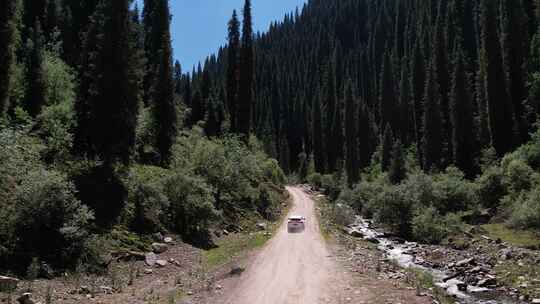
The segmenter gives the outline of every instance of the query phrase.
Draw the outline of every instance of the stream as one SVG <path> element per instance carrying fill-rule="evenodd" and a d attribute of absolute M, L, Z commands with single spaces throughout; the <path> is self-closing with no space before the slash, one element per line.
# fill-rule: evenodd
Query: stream
<path fill-rule="evenodd" d="M 355 223 L 350 228 L 361 232 L 365 240 L 373 241 L 378 244 L 378 249 L 384 253 L 388 259 L 396 262 L 400 267 L 405 268 L 413 267 L 428 272 L 433 276 L 435 285 L 445 290 L 450 295 L 456 298 L 457 303 L 468 304 L 513 304 L 524 303 L 516 299 L 506 296 L 499 291 L 493 289 L 482 287 L 467 285 L 462 281 L 456 278 L 445 280 L 451 277 L 452 273 L 447 269 L 437 269 L 424 266 L 418 261 L 414 253 L 419 247 L 419 244 L 414 242 L 405 242 L 392 239 L 382 232 L 377 231 L 372 225 L 372 221 L 358 217 Z"/>

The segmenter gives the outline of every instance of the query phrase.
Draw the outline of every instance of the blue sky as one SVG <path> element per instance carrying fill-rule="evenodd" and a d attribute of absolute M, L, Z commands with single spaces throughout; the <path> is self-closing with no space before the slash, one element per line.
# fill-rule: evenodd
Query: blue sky
<path fill-rule="evenodd" d="M 240 13 L 245 0 L 170 0 L 170 7 L 173 18 L 171 26 L 175 59 L 179 60 L 185 72 L 191 71 L 191 67 L 204 59 L 208 55 L 217 51 L 220 46 L 226 44 L 227 30 L 227 24 L 234 8 Z M 263 32 L 267 30 L 271 22 L 275 20 L 281 20 L 286 13 L 294 11 L 297 6 L 301 7 L 307 0 L 252 0 L 254 30 Z"/>

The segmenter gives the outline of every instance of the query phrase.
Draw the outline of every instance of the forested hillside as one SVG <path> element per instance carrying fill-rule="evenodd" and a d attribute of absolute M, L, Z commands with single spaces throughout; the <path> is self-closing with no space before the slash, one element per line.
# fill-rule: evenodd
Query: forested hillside
<path fill-rule="evenodd" d="M 429 242 L 438 242 L 472 224 L 485 223 L 486 219 L 518 229 L 540 229 L 540 209 L 537 198 L 539 186 L 539 140 L 536 122 L 539 112 L 540 59 L 539 2 L 532 0 L 476 0 L 390 1 L 368 0 L 311 0 L 302 8 L 271 26 L 268 33 L 256 33 L 254 42 L 253 131 L 263 141 L 266 151 L 277 159 L 286 172 L 325 189 L 331 198 L 388 226 L 403 236 Z M 192 73 L 192 108 L 213 118 L 214 109 L 236 109 L 245 99 L 235 99 L 237 89 L 245 89 L 236 79 L 244 66 L 237 56 L 239 47 L 237 23 L 235 14 L 229 25 L 229 43 Z M 234 115 L 230 115 L 232 127 L 235 123 Z"/>
<path fill-rule="evenodd" d="M 171 17 L 168 0 L 145 0 L 142 12 L 132 0 L 65 1 L 61 0 L 7 0 L 0 5 L 0 271 L 19 274 L 52 275 L 63 270 L 98 271 L 107 265 L 104 254 L 131 250 L 148 251 L 155 234 L 176 233 L 185 242 L 205 248 L 213 246 L 213 230 L 238 229 L 243 220 L 274 219 L 281 211 L 284 176 L 277 162 L 266 155 L 257 139 L 250 136 L 249 118 L 241 134 L 218 132 L 205 136 L 210 126 L 191 123 L 195 112 L 187 107 L 181 95 L 187 91 L 180 64 L 172 61 L 170 25 Z M 244 25 L 243 58 L 253 49 L 248 43 L 251 39 L 250 5 L 247 0 Z M 246 71 L 242 79 L 251 80 L 253 72 Z"/>
<path fill-rule="evenodd" d="M 258 34 L 255 40 L 254 130 L 287 171 L 299 171 L 312 153 L 317 172 L 334 172 L 345 165 L 354 183 L 358 180 L 356 171 L 369 165 L 372 156 L 387 135 L 400 141 L 404 147 L 416 146 L 418 159 L 423 169 L 438 171 L 453 163 L 471 177 L 479 172 L 479 158 L 483 149 L 493 147 L 500 157 L 528 140 L 537 114 L 537 84 L 538 60 L 536 4 L 534 0 L 506 1 L 436 1 L 380 1 L 364 0 L 324 1 L 312 0 L 296 13 L 286 16 L 283 21 L 272 25 L 268 33 Z M 206 61 L 203 69 L 195 72 L 195 87 L 213 86 L 216 96 L 235 89 L 230 81 L 232 73 L 227 68 L 237 51 L 233 34 L 232 42 Z M 227 98 L 229 107 L 236 106 Z M 204 97 L 199 103 L 206 105 Z"/>

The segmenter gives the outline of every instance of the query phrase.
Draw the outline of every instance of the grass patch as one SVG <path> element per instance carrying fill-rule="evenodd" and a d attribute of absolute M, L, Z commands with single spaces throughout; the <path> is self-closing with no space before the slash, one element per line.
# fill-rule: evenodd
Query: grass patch
<path fill-rule="evenodd" d="M 538 231 L 524 230 L 517 230 L 511 229 L 502 224 L 487 224 L 480 227 L 487 232 L 488 236 L 494 239 L 500 239 L 514 246 L 525 248 L 534 249 L 540 249 L 540 239 Z"/>
<path fill-rule="evenodd" d="M 407 283 L 416 288 L 418 294 L 424 291 L 428 291 L 433 294 L 434 298 L 441 304 L 454 304 L 455 300 L 450 296 L 441 288 L 435 285 L 434 281 L 433 276 L 429 273 L 420 269 L 411 267 L 406 269 L 406 273 Z"/>
<path fill-rule="evenodd" d="M 203 252 L 203 266 L 207 269 L 211 269 L 225 264 L 231 261 L 247 251 L 261 247 L 273 236 L 263 232 L 256 232 L 258 233 L 242 234 L 238 234 L 220 239 L 217 243 L 217 247 Z"/>
<path fill-rule="evenodd" d="M 517 263 L 512 261 L 503 263 L 496 266 L 495 269 L 499 283 L 518 289 L 522 294 L 530 296 L 532 298 L 536 298 L 540 296 L 540 265 L 522 262 L 525 264 L 520 265 Z"/>
<path fill-rule="evenodd" d="M 106 236 L 110 243 L 111 249 L 115 251 L 133 250 L 140 251 L 149 251 L 151 248 L 152 240 L 148 237 L 143 237 L 136 234 L 120 227 L 115 228 Z"/>

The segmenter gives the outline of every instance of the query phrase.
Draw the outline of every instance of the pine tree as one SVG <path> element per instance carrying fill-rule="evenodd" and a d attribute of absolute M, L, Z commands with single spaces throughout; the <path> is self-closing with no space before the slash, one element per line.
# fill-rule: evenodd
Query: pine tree
<path fill-rule="evenodd" d="M 34 117 L 40 114 L 42 108 L 46 101 L 46 95 L 47 91 L 46 82 L 46 78 L 44 66 L 44 45 L 43 31 L 42 33 L 40 22 L 36 20 L 32 32 L 32 40 L 29 47 L 30 51 L 30 55 L 28 59 L 26 80 L 28 84 L 26 94 L 26 108 L 29 114 Z"/>
<path fill-rule="evenodd" d="M 356 99 L 353 94 L 352 83 L 350 79 L 346 89 L 345 106 L 345 128 L 346 150 L 346 169 L 349 185 L 353 185 L 359 181 L 358 145 L 357 136 L 358 136 L 356 127 Z"/>
<path fill-rule="evenodd" d="M 229 23 L 228 33 L 227 64 L 227 102 L 230 118 L 230 128 L 232 132 L 237 132 L 236 119 L 238 99 L 239 79 L 239 69 L 238 65 L 240 42 L 240 34 L 239 29 L 240 25 L 237 16 L 236 10 L 235 10 Z"/>
<path fill-rule="evenodd" d="M 394 141 L 393 133 L 390 125 L 388 124 L 387 124 L 384 131 L 382 140 L 381 163 L 381 167 L 384 172 L 386 172 L 389 170 L 391 163 L 392 152 Z"/>
<path fill-rule="evenodd" d="M 508 78 L 508 89 L 509 97 L 513 107 L 516 121 L 517 121 L 519 135 L 522 140 L 528 138 L 529 128 L 525 119 L 524 114 L 523 102 L 526 97 L 526 67 L 525 65 L 528 48 L 528 39 L 524 39 L 528 34 L 528 28 L 526 15 L 523 5 L 522 0 L 504 0 L 501 6 L 503 22 L 503 32 L 502 36 L 503 46 L 503 54 L 505 66 L 505 71 Z"/>
<path fill-rule="evenodd" d="M 1 1 L 0 6 L 0 121 L 4 117 L 10 105 L 9 94 L 13 78 L 12 69 L 13 65 L 15 62 L 15 44 L 17 37 L 17 27 L 16 29 L 18 15 L 20 4 L 19 0 L 13 1 Z"/>
<path fill-rule="evenodd" d="M 335 171 L 337 167 L 338 155 L 337 149 L 342 147 L 336 147 L 330 142 L 336 132 L 334 128 L 337 124 L 333 121 L 337 118 L 336 112 L 338 109 L 338 105 L 336 87 L 336 80 L 334 66 L 335 58 L 326 65 L 325 87 L 324 91 L 325 97 L 325 101 L 324 105 L 326 109 L 325 114 L 324 128 L 325 132 L 325 138 L 328 142 L 326 147 L 327 161 L 327 170 L 331 172 Z"/>
<path fill-rule="evenodd" d="M 497 32 L 497 16 L 495 7 L 496 3 L 490 0 L 481 0 L 482 48 L 486 55 L 486 62 L 487 66 L 486 75 L 486 89 L 488 106 L 489 124 L 491 132 L 491 141 L 498 155 L 501 156 L 510 151 L 514 145 L 513 141 L 514 137 L 514 115 L 512 103 L 509 99 L 507 90 L 500 43 L 499 36 Z"/>
<path fill-rule="evenodd" d="M 440 169 L 442 153 L 442 130 L 440 104 L 440 100 L 434 74 L 433 67 L 429 67 L 427 76 L 424 99 L 423 132 L 422 146 L 423 164 L 423 168 L 428 171 Z"/>
<path fill-rule="evenodd" d="M 380 93 L 379 98 L 380 106 L 380 115 L 381 121 L 380 125 L 390 124 L 393 129 L 397 129 L 394 119 L 394 112 L 397 104 L 396 99 L 396 94 L 394 88 L 395 83 L 393 78 L 393 74 L 391 61 L 389 52 L 387 51 L 384 56 L 384 60 L 382 64 L 380 80 L 380 88 L 379 86 Z"/>
<path fill-rule="evenodd" d="M 370 165 L 372 153 L 373 153 L 374 149 L 373 147 L 377 145 L 376 140 L 376 136 L 374 136 L 375 131 L 372 128 L 372 122 L 370 116 L 369 110 L 364 103 L 359 106 L 358 125 L 358 140 L 359 148 L 358 146 L 359 156 L 359 165 L 360 169 L 366 168 Z"/>
<path fill-rule="evenodd" d="M 399 88 L 399 94 L 398 110 L 399 124 L 400 136 L 404 144 L 407 145 L 411 144 L 415 140 L 414 133 L 414 118 L 413 107 L 411 103 L 411 94 L 410 81 L 408 73 L 408 69 L 407 60 L 405 59 L 403 65 L 402 63 L 401 78 Z"/>
<path fill-rule="evenodd" d="M 315 167 L 316 172 L 323 173 L 325 172 L 325 157 L 324 148 L 323 127 L 322 114 L 321 95 L 319 91 L 313 99 L 313 104 L 312 108 L 313 114 L 313 126 L 312 128 L 313 132 L 312 136 L 313 140 L 313 155 Z"/>
<path fill-rule="evenodd" d="M 412 60 L 411 77 L 411 84 L 414 108 L 415 126 L 415 141 L 417 142 L 419 149 L 421 145 L 423 125 L 422 127 L 423 108 L 423 104 L 422 102 L 424 94 L 425 89 L 426 77 L 425 73 L 426 69 L 425 65 L 424 56 L 419 42 L 418 41 L 415 47 L 414 47 Z M 418 150 L 421 152 L 421 149 Z"/>
<path fill-rule="evenodd" d="M 155 26 L 160 28 L 160 39 L 155 39 L 160 42 L 158 56 L 160 60 L 157 66 L 156 81 L 153 85 L 154 89 L 153 97 L 151 101 L 153 112 L 156 136 L 156 147 L 160 154 L 161 158 L 161 164 L 165 166 L 168 162 L 171 154 L 171 149 L 177 134 L 177 119 L 174 92 L 175 85 L 173 80 L 172 59 L 172 53 L 170 33 L 170 17 L 168 0 L 158 0 L 155 4 L 153 17 Z"/>
<path fill-rule="evenodd" d="M 474 129 L 473 113 L 471 97 L 468 91 L 467 77 L 464 64 L 463 52 L 460 48 L 455 55 L 455 68 L 452 79 L 452 87 L 450 96 L 451 106 L 451 117 L 453 128 L 452 134 L 454 162 L 456 166 L 466 173 L 467 176 L 472 178 L 474 174 L 474 132 L 470 132 Z"/>
<path fill-rule="evenodd" d="M 182 95 L 183 85 L 182 81 L 183 79 L 182 73 L 182 69 L 179 61 L 177 60 L 176 59 L 174 66 L 174 90 L 175 94 L 180 95 Z"/>
<path fill-rule="evenodd" d="M 237 124 L 238 132 L 243 135 L 245 140 L 247 140 L 251 129 L 251 120 L 253 97 L 254 64 L 252 19 L 251 10 L 251 0 L 245 0 L 243 16 L 242 41 L 240 55 L 240 60 L 239 93 Z"/>
<path fill-rule="evenodd" d="M 86 39 L 82 63 L 85 71 L 80 84 L 78 100 L 76 106 L 78 121 L 76 136 L 76 149 L 80 154 L 100 158 L 107 164 L 112 164 L 118 161 L 125 163 L 130 163 L 135 143 L 135 133 L 140 95 L 141 72 L 137 70 L 138 65 L 134 64 L 136 52 L 134 48 L 134 43 L 130 36 L 130 25 L 129 0 L 102 1 L 93 18 Z"/>
<path fill-rule="evenodd" d="M 394 144 L 392 150 L 391 164 L 389 170 L 388 177 L 390 182 L 395 185 L 400 183 L 406 178 L 405 155 L 403 146 L 400 139 L 397 139 Z"/>
<path fill-rule="evenodd" d="M 453 148 L 452 147 L 452 126 L 450 116 L 449 100 L 450 84 L 450 80 L 448 46 L 449 44 L 446 40 L 446 26 L 445 21 L 446 17 L 444 14 L 446 3 L 443 1 L 439 3 L 438 14 L 435 28 L 434 39 L 435 40 L 433 57 L 436 81 L 438 89 L 438 93 L 440 100 L 440 104 L 442 124 L 443 159 L 443 165 L 447 165 L 452 159 Z"/>

